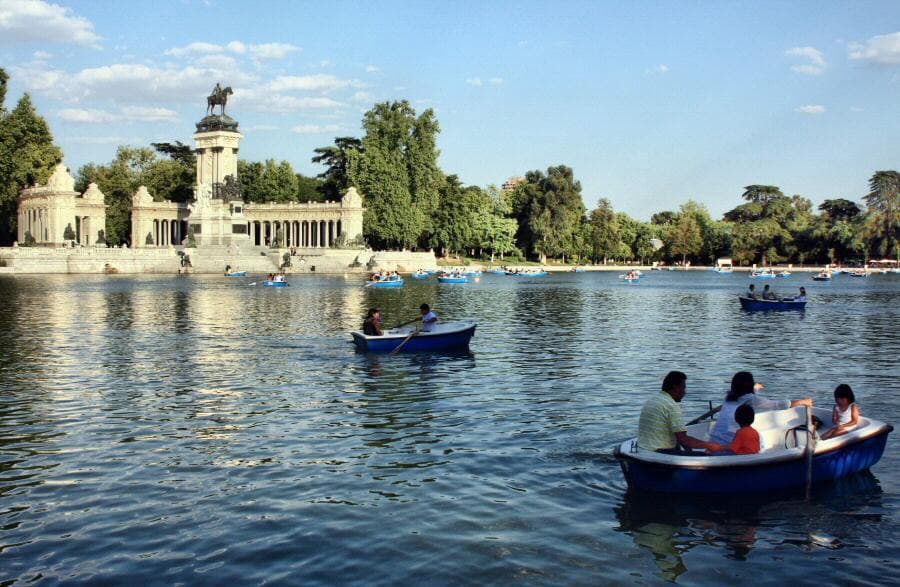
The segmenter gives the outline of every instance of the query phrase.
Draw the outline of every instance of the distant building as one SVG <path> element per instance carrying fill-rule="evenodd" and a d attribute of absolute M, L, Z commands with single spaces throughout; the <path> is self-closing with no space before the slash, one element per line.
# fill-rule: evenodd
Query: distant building
<path fill-rule="evenodd" d="M 93 245 L 104 238 L 106 211 L 104 195 L 93 182 L 84 194 L 80 194 L 73 189 L 75 181 L 64 164 L 58 164 L 46 185 L 36 185 L 21 191 L 18 204 L 18 243 L 26 243 L 28 236 L 32 238 L 35 244 L 50 245 L 59 245 L 74 241 L 82 245 Z"/>
<path fill-rule="evenodd" d="M 511 191 L 515 189 L 519 185 L 525 182 L 525 178 L 520 176 L 513 176 L 508 179 L 502 184 L 501 189 L 503 191 Z"/>

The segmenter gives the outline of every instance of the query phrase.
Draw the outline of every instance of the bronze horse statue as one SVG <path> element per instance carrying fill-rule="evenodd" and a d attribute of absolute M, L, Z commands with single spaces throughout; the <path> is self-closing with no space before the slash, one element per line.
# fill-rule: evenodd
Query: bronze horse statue
<path fill-rule="evenodd" d="M 233 89 L 229 86 L 224 88 L 221 88 L 218 83 L 213 91 L 207 98 L 207 112 L 209 115 L 213 114 L 215 105 L 221 106 L 221 114 L 224 115 L 228 96 L 233 94 Z"/>

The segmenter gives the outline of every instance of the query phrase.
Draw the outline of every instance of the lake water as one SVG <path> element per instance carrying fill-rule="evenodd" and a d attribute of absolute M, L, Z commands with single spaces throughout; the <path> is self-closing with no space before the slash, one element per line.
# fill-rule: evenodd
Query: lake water
<path fill-rule="evenodd" d="M 224 584 L 657 584 L 668 580 L 687 585 L 808 582 L 820 575 L 837 584 L 900 582 L 899 460 L 894 436 L 872 472 L 816 488 L 808 502 L 801 492 L 714 498 L 644 496 L 628 492 L 611 450 L 616 443 L 635 434 L 639 409 L 671 368 L 689 374 L 684 411 L 689 418 L 720 402 L 735 370 L 750 369 L 772 398 L 811 396 L 826 406 L 837 383 L 851 384 L 864 413 L 895 424 L 900 421 L 900 276 L 838 277 L 823 285 L 804 275 L 768 282 L 783 294 L 805 285 L 811 298 L 807 311 L 765 314 L 741 312 L 735 295 L 749 283 L 746 275 L 654 272 L 633 286 L 608 273 L 560 274 L 537 280 L 486 275 L 477 283 L 459 286 L 410 279 L 402 290 L 366 290 L 358 277 L 292 277 L 290 288 L 264 288 L 224 277 L 102 276 L 0 277 L 0 580 L 20 584 L 40 579 L 50 583 Z M 371 305 L 383 308 L 388 326 L 414 317 L 421 302 L 430 302 L 443 319 L 475 319 L 479 325 L 469 354 L 376 356 L 355 353 L 348 337 Z"/>

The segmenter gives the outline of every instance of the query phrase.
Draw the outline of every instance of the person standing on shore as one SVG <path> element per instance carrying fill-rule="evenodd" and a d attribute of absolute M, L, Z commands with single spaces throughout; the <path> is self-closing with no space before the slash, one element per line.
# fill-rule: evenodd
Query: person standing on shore
<path fill-rule="evenodd" d="M 715 442 L 708 442 L 689 436 L 683 418 L 680 403 L 686 394 L 686 375 L 679 371 L 671 371 L 664 378 L 661 391 L 646 401 L 640 415 L 637 445 L 641 449 L 669 454 L 685 454 L 685 449 L 702 449 L 712 452 L 722 451 L 723 446 Z"/>

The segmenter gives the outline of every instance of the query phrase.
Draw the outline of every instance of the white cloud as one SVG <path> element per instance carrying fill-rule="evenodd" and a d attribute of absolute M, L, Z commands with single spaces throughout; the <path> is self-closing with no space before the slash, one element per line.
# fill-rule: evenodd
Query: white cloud
<path fill-rule="evenodd" d="M 318 91 L 325 92 L 332 91 L 352 86 L 357 88 L 360 84 L 356 80 L 341 79 L 333 75 L 327 74 L 313 74 L 315 75 L 293 76 L 282 76 L 276 77 L 273 81 L 268 84 L 268 89 L 273 92 L 296 91 Z"/>
<path fill-rule="evenodd" d="M 668 73 L 670 70 L 669 66 L 664 64 L 660 64 L 652 68 L 645 70 L 645 74 L 650 75 L 660 75 Z"/>
<path fill-rule="evenodd" d="M 488 80 L 488 83 L 492 85 L 501 85 L 505 83 L 505 79 L 498 77 L 493 77 Z"/>
<path fill-rule="evenodd" d="M 333 133 L 346 132 L 347 129 L 339 125 L 326 125 L 304 124 L 293 127 L 291 131 L 297 134 L 318 134 Z"/>
<path fill-rule="evenodd" d="M 178 120 L 177 112 L 163 108 L 151 108 L 131 106 L 123 108 L 119 114 L 102 110 L 90 109 L 80 109 L 72 108 L 59 110 L 56 114 L 58 118 L 66 122 L 90 124 L 99 124 L 123 121 L 158 122 L 168 122 Z"/>
<path fill-rule="evenodd" d="M 358 91 L 352 97 L 353 102 L 365 103 L 374 103 L 375 99 L 374 95 L 368 92 Z"/>
<path fill-rule="evenodd" d="M 813 47 L 794 47 L 786 51 L 785 54 L 790 57 L 796 57 L 808 60 L 808 63 L 791 66 L 791 70 L 795 72 L 807 75 L 821 75 L 827 67 L 827 63 L 824 56 L 824 53 Z"/>
<path fill-rule="evenodd" d="M 241 128 L 242 132 L 270 132 L 275 131 L 279 129 L 279 127 L 275 125 L 269 125 L 261 124 Z"/>
<path fill-rule="evenodd" d="M 92 124 L 113 122 L 121 119 L 121 117 L 112 113 L 100 110 L 84 109 L 62 109 L 56 113 L 58 118 L 66 122 L 85 123 Z"/>
<path fill-rule="evenodd" d="M 294 52 L 302 50 L 299 47 L 285 43 L 248 44 L 235 40 L 224 46 L 205 42 L 194 42 L 182 47 L 168 49 L 165 54 L 178 58 L 198 55 L 219 54 L 228 52 L 239 55 L 248 55 L 259 60 L 282 59 Z"/>
<path fill-rule="evenodd" d="M 891 34 L 876 36 L 871 38 L 864 44 L 854 43 L 850 45 L 849 59 L 867 61 L 873 63 L 887 65 L 896 65 L 900 64 L 900 32 L 896 32 Z"/>
<path fill-rule="evenodd" d="M 33 53 L 33 57 L 37 60 L 42 61 L 46 61 L 52 58 L 53 54 L 43 51 L 37 51 Z"/>
<path fill-rule="evenodd" d="M 178 120 L 178 113 L 169 109 L 154 107 L 145 107 L 131 106 L 122 108 L 123 116 L 129 120 L 151 122 L 166 122 Z"/>
<path fill-rule="evenodd" d="M 822 105 L 803 105 L 805 106 L 797 107 L 796 111 L 806 114 L 815 115 L 822 114 L 826 112 L 826 107 Z"/>
<path fill-rule="evenodd" d="M 365 71 L 369 73 L 373 73 L 380 72 L 381 68 L 377 66 L 373 65 L 368 65 L 365 67 Z"/>
<path fill-rule="evenodd" d="M 316 110 L 336 108 L 341 107 L 341 103 L 327 97 L 306 97 L 300 98 L 293 96 L 270 92 L 264 88 L 259 90 L 250 88 L 234 94 L 234 103 L 255 111 L 281 113 L 286 113 L 304 110 Z"/>
<path fill-rule="evenodd" d="M 466 84 L 474 86 L 482 86 L 483 82 L 480 78 L 476 77 L 474 78 L 467 78 L 465 81 Z"/>
<path fill-rule="evenodd" d="M 88 19 L 75 15 L 71 9 L 54 4 L 50 4 L 42 0 L 0 0 L 0 44 L 39 42 L 46 43 L 68 43 L 99 48 L 100 37 L 94 32 L 94 26 Z"/>
<path fill-rule="evenodd" d="M 76 136 L 74 137 L 70 137 L 64 138 L 65 142 L 80 144 L 126 144 L 130 142 L 135 143 L 139 143 L 142 141 L 130 141 L 123 137 L 113 136 Z"/>

